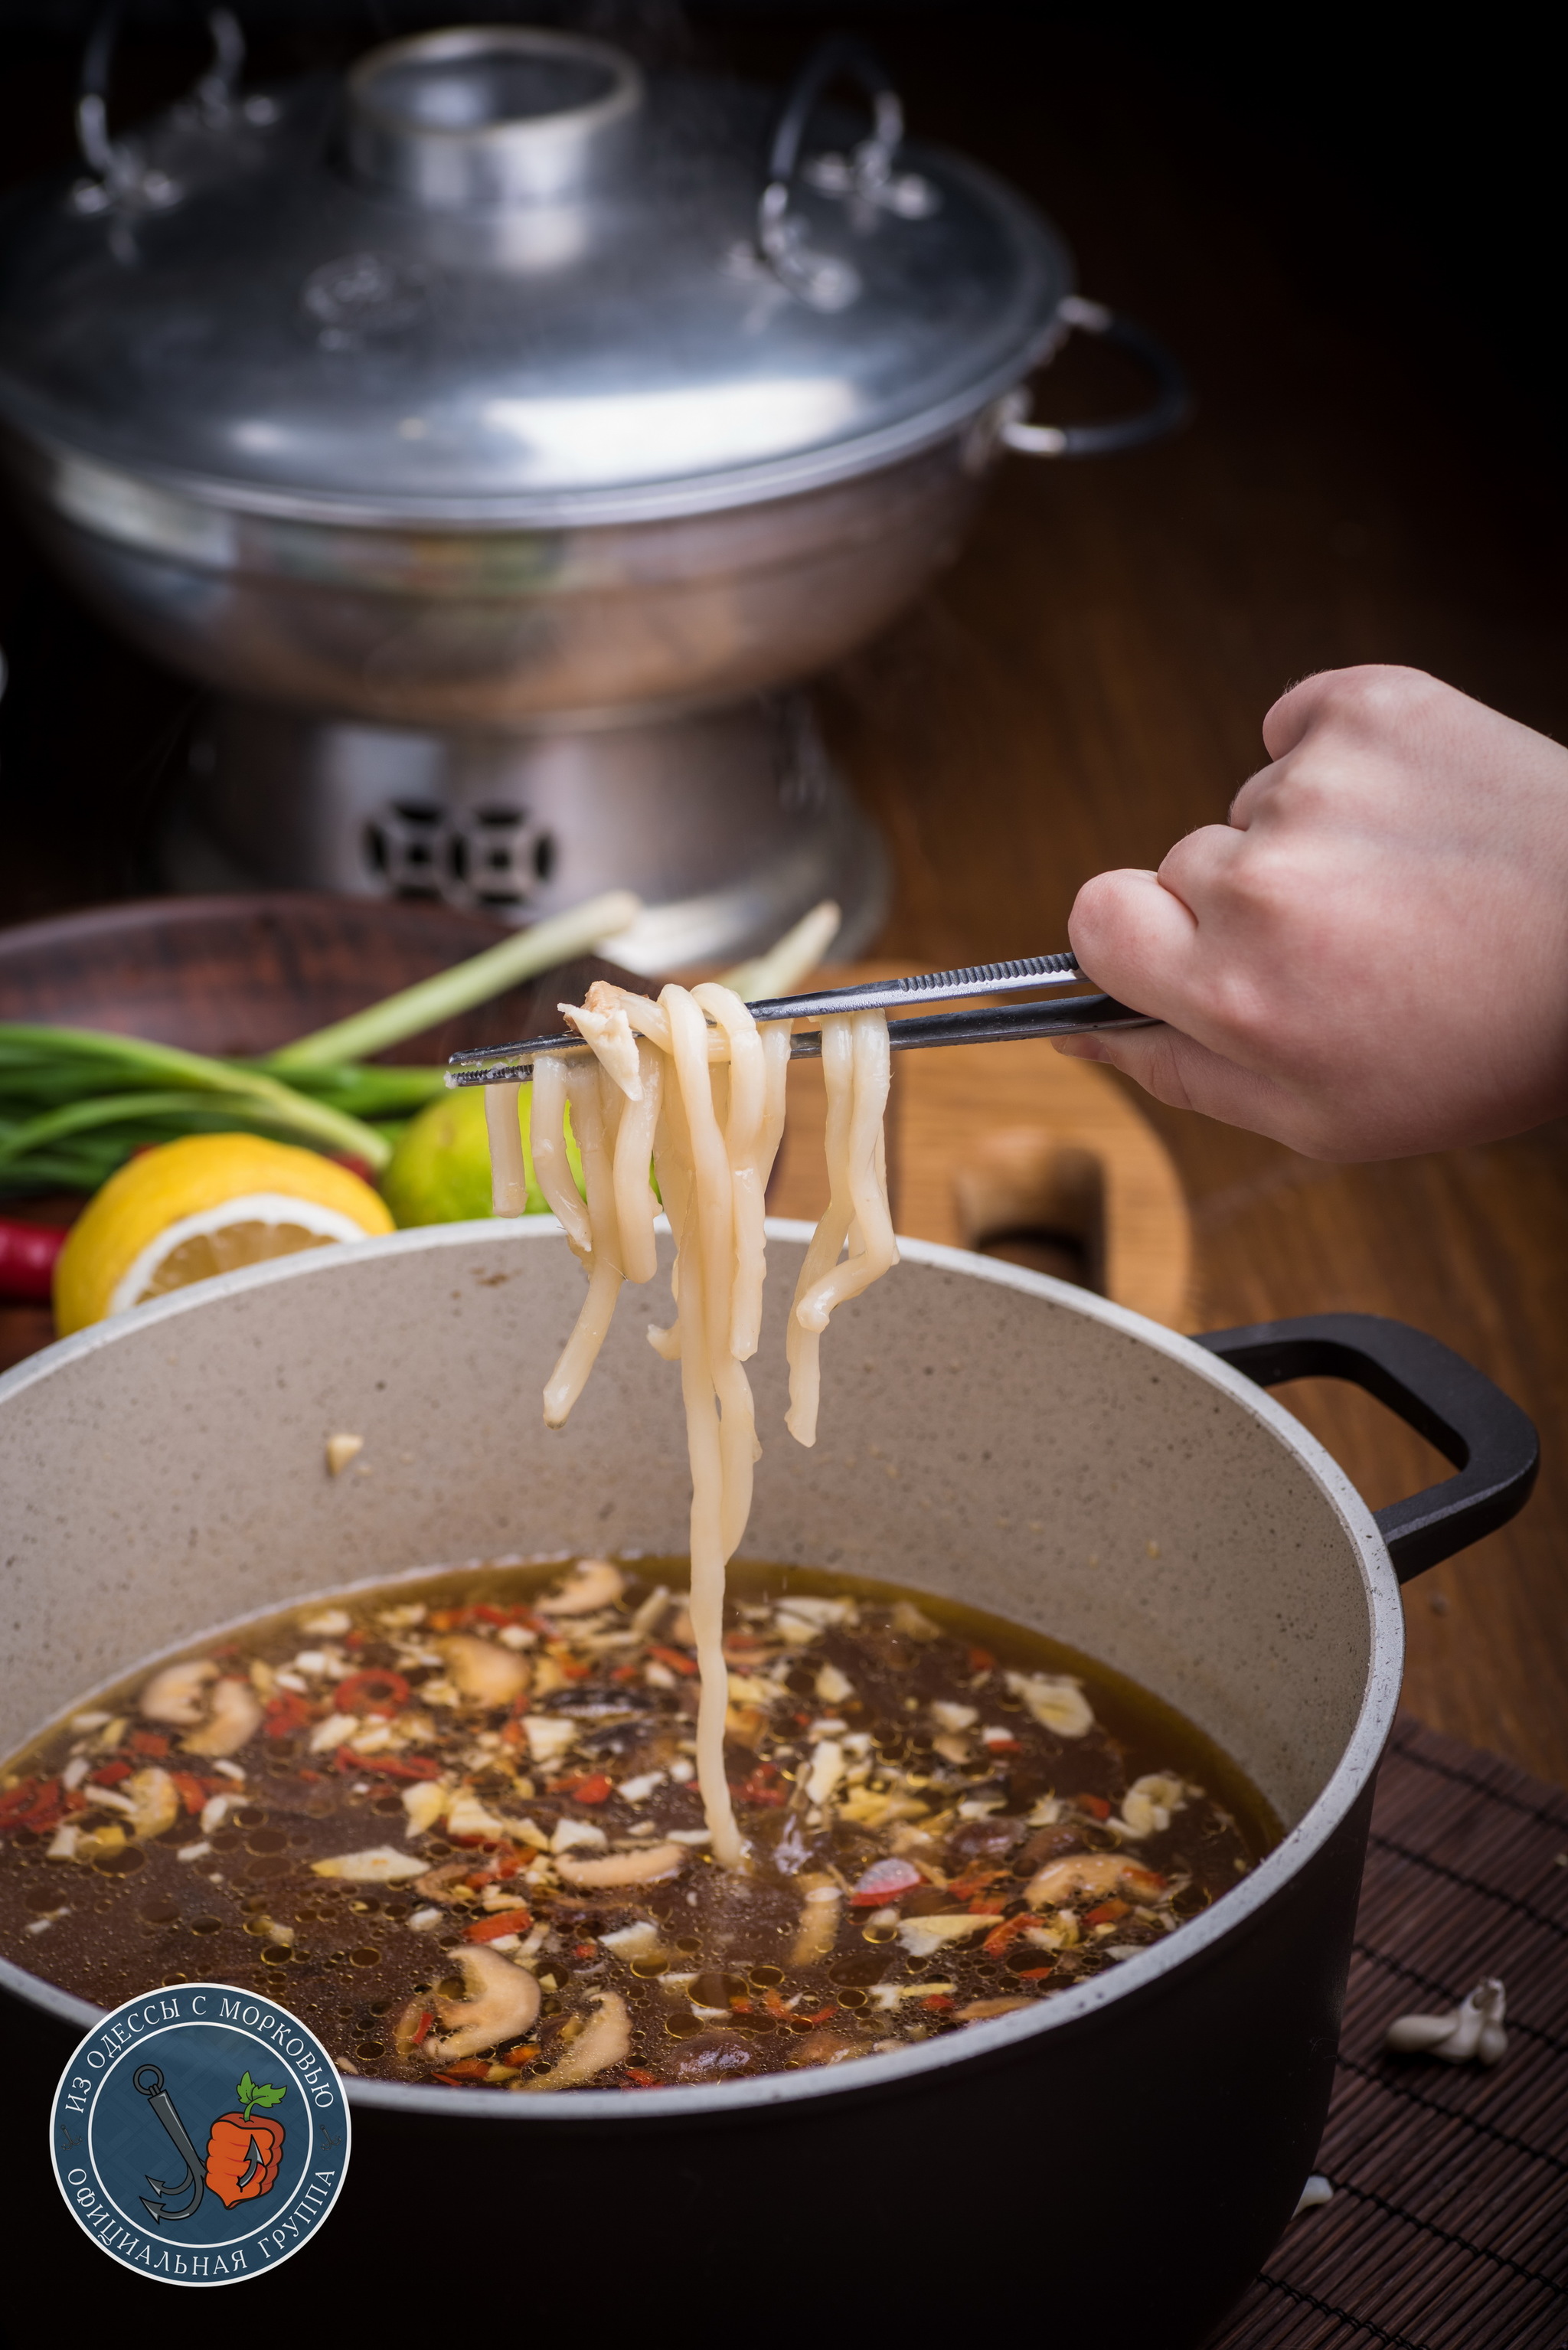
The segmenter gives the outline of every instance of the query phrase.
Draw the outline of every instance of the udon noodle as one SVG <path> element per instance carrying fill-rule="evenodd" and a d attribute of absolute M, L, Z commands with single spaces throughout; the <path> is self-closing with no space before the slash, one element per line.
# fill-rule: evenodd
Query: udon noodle
<path fill-rule="evenodd" d="M 661 1200 L 676 1243 L 673 1324 L 648 1332 L 656 1352 L 680 1365 L 691 1476 L 691 1612 L 701 1675 L 697 1774 L 715 1859 L 732 1868 L 744 1857 L 723 1763 L 728 1673 L 722 1646 L 726 1567 L 745 1533 L 759 1447 L 746 1363 L 758 1347 L 765 1265 L 764 1193 L 784 1129 L 789 1024 L 757 1025 L 743 1000 L 721 983 L 664 987 L 657 1002 L 596 982 L 583 1006 L 560 1008 L 593 1051 L 593 1059 L 541 1057 L 535 1061 L 530 1139 L 536 1181 L 588 1274 L 587 1297 L 544 1392 L 546 1424 L 560 1428 L 581 1393 L 608 1329 L 622 1282 L 647 1283 L 656 1271 L 655 1218 Z M 885 1016 L 859 1012 L 822 1022 L 830 1199 L 806 1253 L 788 1318 L 789 1431 L 805 1447 L 815 1444 L 819 1404 L 819 1342 L 836 1306 L 860 1294 L 898 1261 L 887 1193 L 883 1122 L 890 1075 Z M 519 1214 L 527 1191 L 515 1086 L 494 1086 L 487 1093 L 496 1213 Z M 573 1179 L 565 1139 L 567 1109 L 582 1163 L 586 1204 Z M 648 1180 L 651 1158 L 660 1198 Z"/>

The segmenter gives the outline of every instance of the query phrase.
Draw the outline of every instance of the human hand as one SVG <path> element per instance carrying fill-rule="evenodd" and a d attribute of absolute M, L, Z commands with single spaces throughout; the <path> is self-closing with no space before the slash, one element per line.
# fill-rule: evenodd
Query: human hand
<path fill-rule="evenodd" d="M 1121 1067 L 1158 1099 L 1272 1136 L 1311 1157 L 1354 1161 L 1499 1139 L 1568 1110 L 1568 750 L 1416 670 L 1366 665 L 1308 678 L 1272 706 L 1262 729 L 1271 761 L 1237 795 L 1228 824 L 1203 827 L 1177 844 L 1156 872 L 1102 873 L 1080 889 L 1068 927 L 1075 955 L 1099 987 L 1167 1025 L 1059 1040 L 1058 1051 Z"/>

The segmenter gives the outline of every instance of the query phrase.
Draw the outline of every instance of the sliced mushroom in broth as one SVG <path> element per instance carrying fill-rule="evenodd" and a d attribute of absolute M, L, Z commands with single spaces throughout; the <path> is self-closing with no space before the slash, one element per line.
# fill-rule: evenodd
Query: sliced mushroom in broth
<path fill-rule="evenodd" d="M 1125 1680 L 1035 1634 L 958 1606 L 867 1581 L 753 1565 L 734 1568 L 726 1621 L 725 1772 L 745 1854 L 737 1870 L 715 1865 L 695 1778 L 697 1672 L 682 1561 L 638 1559 L 445 1571 L 277 1614 L 221 1637 L 80 1707 L 0 1772 L 0 1950 L 46 1979 L 106 2007 L 155 1984 L 210 1976 L 271 1991 L 308 2021 L 348 2069 L 389 2079 L 531 2094 L 711 2083 L 869 2058 L 1048 1999 L 1156 1943 L 1227 1892 L 1279 1837 L 1277 1823 L 1238 1770 L 1190 1724 Z"/>

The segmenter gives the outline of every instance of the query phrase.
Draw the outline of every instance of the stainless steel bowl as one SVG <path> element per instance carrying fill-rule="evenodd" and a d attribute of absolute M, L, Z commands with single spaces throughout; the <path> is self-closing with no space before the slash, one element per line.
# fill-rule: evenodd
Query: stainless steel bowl
<path fill-rule="evenodd" d="M 888 622 L 957 549 L 985 469 L 1006 446 L 1053 455 L 1095 453 L 1169 429 L 1184 400 L 1177 372 L 1147 337 L 1074 294 L 1071 256 L 1056 230 L 1017 193 L 966 158 L 906 141 L 897 94 L 856 43 L 828 44 L 786 99 L 701 75 L 651 78 L 605 44 L 533 30 L 476 28 L 423 36 L 372 51 L 342 83 L 327 76 L 243 100 L 229 79 L 114 147 L 88 104 L 89 177 L 27 190 L 0 213 L 0 451 L 41 537 L 86 593 L 157 657 L 227 692 L 334 722 L 473 737 L 623 729 L 739 702 L 809 677 Z M 1023 383 L 1075 328 L 1119 338 L 1151 363 L 1159 387 L 1150 411 L 1120 425 L 1073 432 L 1027 424 Z M 330 773 L 333 759 L 279 760 L 251 806 L 276 816 L 294 768 Z M 870 134 L 818 104 L 845 78 L 869 101 Z M 581 893 L 587 871 L 543 881 L 530 903 Z M 789 861 L 757 805 L 750 818 L 772 865 Z M 644 789 L 668 831 L 652 755 Z M 341 870 L 291 877 L 354 887 Z M 807 147 L 817 121 L 837 145 Z"/>

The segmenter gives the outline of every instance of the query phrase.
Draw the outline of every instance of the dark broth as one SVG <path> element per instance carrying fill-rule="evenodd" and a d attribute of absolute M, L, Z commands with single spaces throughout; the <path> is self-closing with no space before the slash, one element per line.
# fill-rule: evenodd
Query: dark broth
<path fill-rule="evenodd" d="M 0 1773 L 0 1950 L 104 2008 L 156 1984 L 208 1977 L 269 1992 L 304 2017 L 350 2069 L 384 2078 L 516 2087 L 644 2087 L 723 2079 L 876 2054 L 1052 1996 L 1157 1941 L 1223 1895 L 1280 1837 L 1279 1823 L 1236 1767 L 1190 1723 L 1129 1681 L 1050 1639 L 955 1603 L 823 1572 L 737 1565 L 731 1569 L 729 1774 L 750 1860 L 738 1874 L 706 1858 L 692 1754 L 698 1679 L 683 1607 L 684 1561 L 641 1558 L 566 1570 L 561 1565 L 443 1570 L 275 1613 L 182 1653 L 210 1667 L 180 1687 L 144 1672 L 72 1713 Z M 449 2061 L 430 2052 L 460 2033 L 499 1965 L 524 1968 L 540 1986 L 537 2015 Z M 619 1580 L 606 1607 L 552 1612 L 551 1594 L 587 1601 Z M 658 1865 L 642 1882 L 591 1882 Z M 589 2048 L 613 2054 L 579 2080 Z"/>

